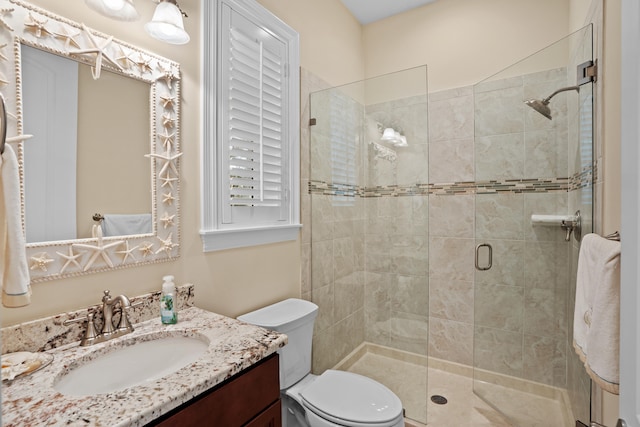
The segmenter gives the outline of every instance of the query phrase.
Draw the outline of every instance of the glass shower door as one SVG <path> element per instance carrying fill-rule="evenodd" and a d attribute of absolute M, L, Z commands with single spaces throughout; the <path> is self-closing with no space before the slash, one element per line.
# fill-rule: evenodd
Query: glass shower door
<path fill-rule="evenodd" d="M 590 381 L 572 346 L 572 330 L 577 256 L 580 243 L 575 232 L 569 236 L 558 220 L 546 222 L 550 215 L 559 215 L 570 222 L 580 212 L 583 235 L 591 231 L 593 205 L 593 83 L 580 80 L 578 66 L 593 60 L 591 26 L 582 29 L 484 81 L 474 86 L 475 122 L 475 215 L 476 267 L 474 281 L 474 392 L 505 416 L 505 422 L 522 427 L 539 425 L 574 426 L 577 419 L 589 425 Z M 533 222 L 532 215 L 541 215 Z"/>
<path fill-rule="evenodd" d="M 423 66 L 310 93 L 310 171 L 309 178 L 311 273 L 310 299 L 320 306 L 313 341 L 313 372 L 320 373 L 327 369 L 345 370 L 368 376 L 387 386 L 401 399 L 407 417 L 426 425 L 427 397 L 427 360 L 429 321 L 428 213 L 427 68 Z"/>

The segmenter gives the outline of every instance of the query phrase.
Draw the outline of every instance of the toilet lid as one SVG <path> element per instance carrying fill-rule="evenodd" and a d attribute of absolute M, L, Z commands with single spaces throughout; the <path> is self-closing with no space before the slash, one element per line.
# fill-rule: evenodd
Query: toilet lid
<path fill-rule="evenodd" d="M 367 377 L 343 371 L 328 370 L 300 393 L 304 404 L 319 415 L 353 423 L 363 423 L 380 424 L 392 421 L 402 414 L 402 405 L 400 400 L 393 392 L 383 385 Z"/>

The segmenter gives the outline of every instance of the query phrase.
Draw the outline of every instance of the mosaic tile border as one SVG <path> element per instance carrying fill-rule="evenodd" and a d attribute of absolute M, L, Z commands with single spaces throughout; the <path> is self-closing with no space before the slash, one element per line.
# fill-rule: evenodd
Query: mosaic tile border
<path fill-rule="evenodd" d="M 560 177 L 556 178 L 510 179 L 502 181 L 495 180 L 485 181 L 471 181 L 447 183 L 419 184 L 405 186 L 391 185 L 387 186 L 365 187 L 353 185 L 329 183 L 324 181 L 310 180 L 308 184 L 309 194 L 318 194 L 330 196 L 357 197 L 387 197 L 437 195 L 466 195 L 470 194 L 525 193 L 565 192 L 578 190 L 593 184 L 596 174 L 595 167 L 590 166 L 584 168 L 578 173 L 568 178 Z"/>

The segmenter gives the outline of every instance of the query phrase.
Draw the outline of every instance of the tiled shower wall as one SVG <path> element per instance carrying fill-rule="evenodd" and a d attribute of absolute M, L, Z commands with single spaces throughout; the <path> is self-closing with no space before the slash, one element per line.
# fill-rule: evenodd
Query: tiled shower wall
<path fill-rule="evenodd" d="M 366 106 L 365 110 L 367 151 L 365 156 L 366 178 L 364 182 L 365 236 L 365 338 L 369 342 L 427 356 L 428 342 L 429 288 L 428 266 L 429 216 L 428 194 L 421 188 L 429 183 L 428 152 L 428 103 L 426 94 Z M 391 152 L 385 155 L 376 149 L 374 144 L 380 143 L 380 130 L 389 126 L 403 133 L 409 143 L 407 147 L 390 147 Z"/>
<path fill-rule="evenodd" d="M 353 117 L 354 127 L 344 130 L 358 146 L 352 194 L 340 196 L 331 185 L 331 156 L 321 142 L 330 140 L 331 131 L 318 122 L 309 138 L 308 97 L 303 96 L 302 152 L 308 152 L 311 138 L 311 160 L 303 158 L 303 189 L 313 180 L 313 192 L 303 194 L 303 223 L 312 227 L 303 227 L 303 295 L 321 306 L 314 338 L 314 371 L 319 372 L 333 366 L 364 340 L 560 387 L 567 387 L 567 354 L 571 352 L 569 332 L 569 284 L 572 244 L 564 242 L 564 232 L 558 227 L 531 226 L 530 214 L 563 214 L 569 211 L 567 191 L 570 185 L 567 154 L 567 97 L 554 98 L 554 109 L 561 113 L 551 121 L 523 105 L 522 100 L 531 97 L 540 98 L 568 84 L 565 68 L 481 84 L 429 94 L 428 120 L 406 114 L 402 109 L 415 100 L 365 106 L 355 103 L 342 111 L 343 119 Z M 409 142 L 409 149 L 395 148 L 395 159 L 377 155 L 371 143 L 378 123 L 401 124 Z M 493 269 L 474 275 L 474 233 L 479 242 L 489 242 L 494 248 Z M 303 70 L 303 89 L 308 93 L 328 87 Z M 367 131 L 358 136 L 357 117 L 365 117 Z M 311 163 L 311 175 L 304 172 Z"/>
<path fill-rule="evenodd" d="M 561 387 L 566 387 L 567 325 L 567 309 L 570 243 L 564 240 L 565 235 L 559 226 L 533 226 L 530 220 L 532 214 L 566 214 L 568 199 L 566 186 L 558 191 L 513 191 L 501 193 L 478 193 L 476 200 L 476 237 L 479 242 L 489 242 L 494 248 L 494 265 L 491 270 L 477 273 L 475 285 L 474 367 Z M 523 104 L 522 99 L 540 98 L 567 84 L 566 68 L 485 83 L 475 86 L 476 180 L 552 180 L 567 177 L 567 138 L 566 101 L 562 98 L 554 99 L 554 120 L 549 120 Z"/>

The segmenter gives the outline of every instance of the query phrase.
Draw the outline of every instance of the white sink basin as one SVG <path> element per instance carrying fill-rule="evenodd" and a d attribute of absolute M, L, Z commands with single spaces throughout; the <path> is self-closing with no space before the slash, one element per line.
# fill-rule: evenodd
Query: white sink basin
<path fill-rule="evenodd" d="M 198 338 L 178 336 L 173 336 L 144 341 L 138 341 L 125 347 L 117 347 L 112 350 L 94 357 L 88 356 L 91 360 L 81 364 L 55 380 L 54 387 L 60 393 L 73 396 L 83 396 L 101 394 L 117 391 L 134 386 L 142 385 L 168 375 L 196 361 L 207 350 L 209 343 L 205 337 Z"/>

